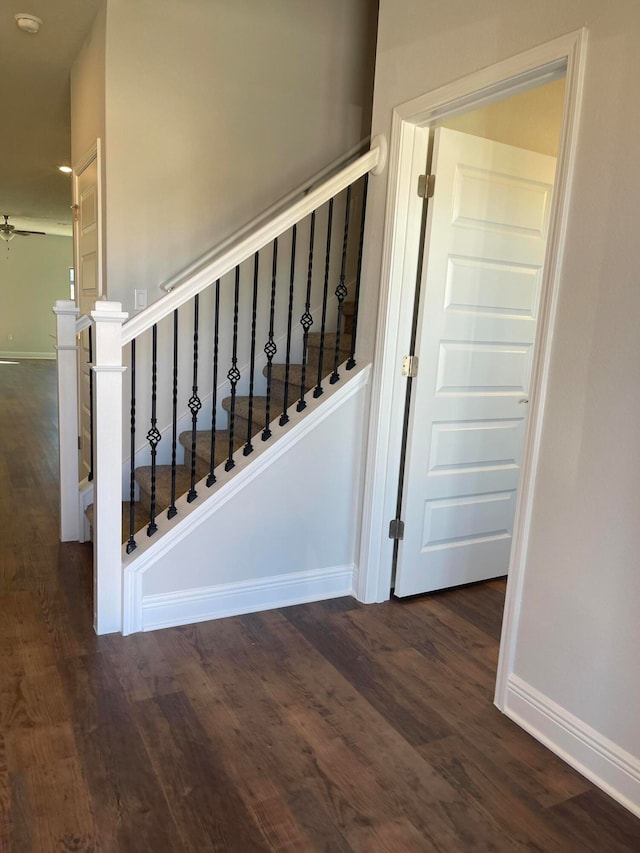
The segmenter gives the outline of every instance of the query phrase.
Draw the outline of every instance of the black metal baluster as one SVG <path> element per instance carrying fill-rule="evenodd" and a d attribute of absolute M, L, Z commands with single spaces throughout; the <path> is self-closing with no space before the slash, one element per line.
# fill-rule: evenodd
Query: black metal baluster
<path fill-rule="evenodd" d="M 94 432 L 93 428 L 94 414 L 94 379 L 92 367 L 93 363 L 93 353 L 92 326 L 88 327 L 88 356 L 90 368 L 89 369 L 89 432 L 90 454 L 88 480 L 89 482 L 93 481 L 94 475 Z"/>
<path fill-rule="evenodd" d="M 196 476 L 196 461 L 197 421 L 198 413 L 202 406 L 201 400 L 198 395 L 198 384 L 197 380 L 198 372 L 198 348 L 199 326 L 199 295 L 194 296 L 194 322 L 193 345 L 193 371 L 192 394 L 188 402 L 188 407 L 192 415 L 191 446 L 190 487 L 187 497 L 187 502 L 193 502 L 197 497 L 197 492 L 195 488 Z"/>
<path fill-rule="evenodd" d="M 219 313 L 220 291 L 220 278 L 215 282 L 215 303 L 213 357 L 212 401 L 211 435 L 210 452 L 210 468 L 206 483 L 207 487 L 211 487 L 216 481 L 214 470 L 215 466 L 216 434 L 217 404 L 218 353 L 219 339 Z"/>
<path fill-rule="evenodd" d="M 243 455 L 247 456 L 254 450 L 252 442 L 253 422 L 253 411 L 254 389 L 256 334 L 257 300 L 258 294 L 259 253 L 256 252 L 254 258 L 253 292 L 252 313 L 251 340 L 250 372 L 249 387 L 248 421 L 247 436 L 247 441 L 243 449 Z"/>
<path fill-rule="evenodd" d="M 365 228 L 365 220 L 368 185 L 369 174 L 367 172 L 364 177 L 363 188 L 363 194 L 359 241 L 354 308 L 352 323 L 352 338 L 350 355 L 346 365 L 347 370 L 351 370 L 356 365 L 355 356 L 356 339 L 360 291 L 362 266 L 363 256 L 363 247 Z"/>
<path fill-rule="evenodd" d="M 172 446 L 171 469 L 171 501 L 167 513 L 167 518 L 172 519 L 177 513 L 177 509 L 175 504 L 176 496 L 176 469 L 177 447 L 177 411 L 178 389 L 178 309 L 175 309 L 173 315 L 173 382 L 172 405 Z"/>
<path fill-rule="evenodd" d="M 238 264 L 235 269 L 234 308 L 232 352 L 232 365 L 228 372 L 227 377 L 230 383 L 231 397 L 231 401 L 229 417 L 229 443 L 228 458 L 225 464 L 225 471 L 229 471 L 236 465 L 233 457 L 234 449 L 235 414 L 236 398 L 236 386 L 241 377 L 240 371 L 238 370 L 237 363 L 238 316 L 239 306 L 239 296 L 240 268 Z"/>
<path fill-rule="evenodd" d="M 352 187 L 348 186 L 346 195 L 344 228 L 340 277 L 338 285 L 335 292 L 338 302 L 338 308 L 333 372 L 330 378 L 330 384 L 334 384 L 339 381 L 340 377 L 338 370 L 340 350 L 341 330 L 343 311 L 343 304 L 348 291 L 345 283 L 349 229 Z"/>
<path fill-rule="evenodd" d="M 328 214 L 324 280 L 322 313 L 320 339 L 319 360 L 317 378 L 317 384 L 313 394 L 314 398 L 321 396 L 323 392 L 322 383 L 324 348 L 328 294 L 328 286 L 330 269 L 331 249 L 331 238 L 334 200 L 330 199 L 329 203 Z"/>
<path fill-rule="evenodd" d="M 270 319 L 269 334 L 267 343 L 265 344 L 264 351 L 267 356 L 267 377 L 265 427 L 262 434 L 262 440 L 265 441 L 271 437 L 272 433 L 270 429 L 270 416 L 271 394 L 272 372 L 272 361 L 277 351 L 277 347 L 274 341 L 274 322 L 276 290 L 277 270 L 277 260 L 278 238 L 274 238 L 273 245 L 272 278 L 271 290 Z"/>
<path fill-rule="evenodd" d="M 306 373 L 308 353 L 308 336 L 310 327 L 313 325 L 313 319 L 310 312 L 310 307 L 313 266 L 313 256 L 316 212 L 314 210 L 311 215 L 309 247 L 306 296 L 305 305 L 305 310 L 301 318 L 300 322 L 303 329 L 303 348 L 300 393 L 300 397 L 297 406 L 297 411 L 300 412 L 306 408 L 305 393 L 306 395 Z"/>
<path fill-rule="evenodd" d="M 287 412 L 289 401 L 290 358 L 291 352 L 292 322 L 295 276 L 295 266 L 297 235 L 297 226 L 295 223 L 292 228 L 292 236 L 290 278 L 288 310 L 286 354 L 285 361 L 285 380 L 283 410 L 279 422 L 280 426 L 284 426 L 289 420 Z"/>
<path fill-rule="evenodd" d="M 156 511 L 156 468 L 157 446 L 161 439 L 161 434 L 157 426 L 157 323 L 152 326 L 152 357 L 151 390 L 151 427 L 146 436 L 151 449 L 151 483 L 150 506 L 150 522 L 147 528 L 147 535 L 151 537 L 157 530 L 157 525 L 155 521 Z"/>
<path fill-rule="evenodd" d="M 130 495 L 129 518 L 129 536 L 126 547 L 127 554 L 131 553 L 138 547 L 134 537 L 135 531 L 135 407 L 136 403 L 135 399 L 136 365 L 136 339 L 131 340 L 131 365 L 130 369 L 131 381 L 130 408 Z"/>

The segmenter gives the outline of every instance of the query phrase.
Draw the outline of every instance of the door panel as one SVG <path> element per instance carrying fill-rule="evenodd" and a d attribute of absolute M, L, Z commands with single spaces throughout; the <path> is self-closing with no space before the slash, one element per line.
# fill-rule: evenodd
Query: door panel
<path fill-rule="evenodd" d="M 449 130 L 437 129 L 434 149 L 435 193 L 429 207 L 416 353 L 420 365 L 413 387 L 403 500 L 404 538 L 399 544 L 395 594 L 405 596 L 507 574 L 525 428 L 529 388 L 556 159 Z"/>

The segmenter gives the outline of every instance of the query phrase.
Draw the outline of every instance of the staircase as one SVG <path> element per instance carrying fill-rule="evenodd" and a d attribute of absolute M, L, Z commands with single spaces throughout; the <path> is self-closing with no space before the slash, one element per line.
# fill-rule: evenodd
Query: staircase
<path fill-rule="evenodd" d="M 248 396 L 236 396 L 235 405 L 234 453 L 245 447 L 249 437 L 255 446 L 261 441 L 265 422 L 267 396 L 254 396 L 252 404 Z M 321 347 L 323 352 L 321 378 L 328 381 L 334 364 L 336 333 L 325 334 L 323 343 L 321 333 L 308 333 L 308 354 L 305 371 L 305 391 L 311 391 L 316 386 L 319 373 Z M 140 494 L 134 505 L 134 528 L 137 534 L 149 525 L 153 475 L 152 466 L 140 466 L 135 469 L 135 480 Z M 192 431 L 180 432 L 178 440 L 184 451 L 184 463 L 175 469 L 175 495 L 187 495 L 191 486 L 192 454 Z M 271 374 L 271 395 L 270 410 L 277 424 L 284 410 L 287 375 L 287 364 L 273 362 Z M 168 511 L 172 501 L 172 465 L 158 465 L 155 471 L 155 503 L 158 515 Z M 211 430 L 197 430 L 195 445 L 195 478 L 198 482 L 207 477 L 210 469 Z M 351 350 L 355 303 L 351 301 L 343 303 L 343 326 L 340 338 L 339 363 L 343 363 L 348 357 Z M 289 364 L 289 389 L 287 394 L 289 406 L 297 404 L 304 366 L 300 363 Z M 216 430 L 215 445 L 215 467 L 228 461 L 229 430 Z M 126 543 L 129 536 L 131 502 L 122 501 L 122 543 Z M 85 511 L 92 532 L 94 507 L 91 503 Z M 222 406 L 229 416 L 233 398 L 227 397 L 222 400 Z M 252 421 L 249 429 L 249 413 L 250 405 Z M 262 375 L 267 376 L 268 369 L 265 365 Z"/>
<path fill-rule="evenodd" d="M 57 303 L 61 468 L 61 528 L 63 542 L 82 537 L 86 519 L 77 513 L 79 491 L 67 469 L 77 453 L 78 379 L 76 355 L 78 334 L 89 334 L 89 395 L 81 403 L 89 418 L 90 472 L 79 488 L 94 543 L 94 602 L 96 632 L 134 631 L 190 622 L 220 614 L 262 609 L 267 601 L 301 601 L 350 593 L 355 559 L 354 522 L 368 371 L 365 364 L 355 370 L 360 288 L 368 175 L 384 163 L 385 142 L 374 142 L 371 149 L 313 188 L 305 187 L 296 200 L 269 212 L 202 258 L 168 285 L 164 296 L 130 319 L 116 302 L 98 301 L 90 316 L 78 317 L 73 303 Z M 255 550 L 250 544 L 259 532 L 261 545 Z"/>

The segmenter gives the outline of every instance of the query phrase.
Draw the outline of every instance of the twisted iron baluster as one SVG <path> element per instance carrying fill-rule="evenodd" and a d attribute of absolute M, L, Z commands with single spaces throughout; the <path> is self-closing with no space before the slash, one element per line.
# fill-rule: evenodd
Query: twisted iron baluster
<path fill-rule="evenodd" d="M 352 189 L 350 185 L 347 189 L 344 226 L 340 276 L 339 283 L 335 291 L 335 294 L 338 300 L 338 309 L 334 358 L 334 369 L 330 379 L 330 384 L 334 384 L 339 381 L 340 377 L 338 370 L 340 350 L 341 330 L 344 300 L 348 292 L 345 282 L 346 278 L 346 270 L 349 228 L 351 200 L 351 195 Z"/>
<path fill-rule="evenodd" d="M 313 319 L 310 312 L 310 307 L 313 266 L 313 257 L 315 226 L 316 211 L 313 211 L 311 215 L 307 279 L 307 285 L 305 305 L 305 309 L 300 321 L 303 331 L 303 348 L 300 393 L 300 397 L 296 407 L 298 412 L 304 411 L 307 404 L 305 400 L 306 388 L 306 373 L 308 353 L 308 336 L 310 327 L 313 325 Z"/>
<path fill-rule="evenodd" d="M 289 420 L 287 412 L 289 401 L 290 356 L 291 352 L 292 322 L 295 276 L 295 263 L 297 236 L 297 226 L 295 223 L 292 228 L 292 238 L 289 292 L 286 351 L 285 364 L 285 380 L 283 410 L 279 422 L 280 426 L 284 426 Z"/>
<path fill-rule="evenodd" d="M 265 423 L 265 427 L 262 434 L 262 440 L 265 441 L 271 437 L 270 422 L 271 388 L 272 376 L 272 361 L 277 351 L 277 347 L 274 341 L 274 321 L 277 271 L 277 260 L 278 238 L 275 238 L 273 242 L 272 278 L 271 291 L 270 316 L 270 322 L 268 340 L 264 347 L 264 351 L 267 356 L 267 385 Z"/>
<path fill-rule="evenodd" d="M 197 430 L 197 421 L 198 413 L 202 406 L 198 393 L 197 374 L 198 376 L 198 354 L 199 320 L 199 295 L 194 296 L 194 324 L 193 347 L 193 374 L 192 395 L 189 400 L 188 407 L 192 416 L 191 457 L 190 484 L 190 489 L 187 496 L 187 502 L 193 502 L 197 497 L 197 492 L 195 488 L 196 474 L 196 452 Z"/>
<path fill-rule="evenodd" d="M 253 291 L 252 314 L 251 339 L 250 373 L 249 388 L 248 420 L 247 437 L 247 441 L 243 449 L 243 455 L 247 456 L 254 450 L 252 442 L 253 422 L 253 412 L 254 390 L 256 336 L 257 299 L 258 295 L 259 252 L 256 252 L 254 258 Z"/>
<path fill-rule="evenodd" d="M 350 355 L 346 365 L 347 370 L 351 370 L 356 364 L 355 357 L 356 336 L 357 330 L 358 313 L 360 294 L 361 276 L 363 256 L 363 248 L 365 228 L 365 220 L 368 185 L 369 174 L 367 172 L 364 177 L 363 188 L 363 194 L 359 241 L 354 308 L 354 312 L 352 322 L 352 338 Z"/>
<path fill-rule="evenodd" d="M 324 390 L 322 387 L 322 381 L 324 350 L 324 345 L 326 321 L 328 294 L 328 286 L 330 269 L 331 249 L 331 238 L 334 201 L 332 197 L 329 202 L 325 262 L 325 269 L 323 293 L 323 300 L 320 339 L 319 361 L 318 365 L 317 384 L 313 394 L 314 398 L 321 396 Z"/>
<path fill-rule="evenodd" d="M 157 446 L 161 439 L 161 434 L 157 426 L 157 323 L 152 326 L 152 366 L 151 399 L 152 403 L 151 410 L 151 427 L 146 436 L 151 449 L 151 484 L 150 507 L 150 522 L 147 528 L 147 535 L 151 537 L 158 529 L 155 521 L 156 511 L 156 468 Z"/>
<path fill-rule="evenodd" d="M 235 412 L 236 400 L 236 386 L 241 377 L 237 364 L 238 313 L 239 305 L 239 294 L 240 268 L 238 264 L 235 269 L 234 307 L 233 330 L 232 359 L 232 365 L 228 372 L 227 377 L 230 383 L 231 397 L 231 401 L 229 417 L 229 441 L 228 458 L 225 464 L 225 471 L 229 471 L 236 465 L 233 457 L 234 449 Z"/>
<path fill-rule="evenodd" d="M 89 422 L 90 454 L 88 480 L 90 483 L 94 478 L 94 432 L 93 428 L 94 414 L 94 379 L 92 367 L 93 363 L 93 351 L 92 328 L 90 325 L 88 331 L 88 351 L 90 369 L 89 370 Z"/>
<path fill-rule="evenodd" d="M 130 496 L 129 519 L 129 536 L 126 548 L 126 553 L 130 554 L 138 547 L 134 537 L 135 531 L 135 410 L 136 404 L 135 400 L 136 364 L 136 341 L 135 338 L 131 341 L 131 370 L 130 419 Z"/>
<path fill-rule="evenodd" d="M 171 520 L 177 513 L 177 509 L 175 504 L 176 494 L 176 469 L 177 447 L 177 410 L 178 388 L 178 309 L 175 309 L 173 315 L 173 378 L 172 401 L 172 446 L 171 469 L 171 502 L 167 512 L 167 518 Z"/>
<path fill-rule="evenodd" d="M 216 481 L 214 470 L 215 466 L 216 432 L 217 404 L 218 353 L 219 339 L 219 313 L 220 291 L 220 278 L 215 282 L 215 300 L 213 358 L 212 401 L 211 435 L 210 450 L 210 468 L 206 483 L 207 487 L 211 487 Z"/>

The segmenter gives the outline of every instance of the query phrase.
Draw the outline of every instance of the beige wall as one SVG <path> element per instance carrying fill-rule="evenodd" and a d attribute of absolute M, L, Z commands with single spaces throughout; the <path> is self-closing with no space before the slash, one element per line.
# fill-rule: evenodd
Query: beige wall
<path fill-rule="evenodd" d="M 51 309 L 57 299 L 69 299 L 69 269 L 72 265 L 72 241 L 71 237 L 48 236 L 44 237 L 15 237 L 10 243 L 0 242 L 0 290 L 2 294 L 3 306 L 0 316 L 0 353 L 25 354 L 54 358 L 55 319 Z"/>
<path fill-rule="evenodd" d="M 565 84 L 564 78 L 496 102 L 485 107 L 467 112 L 459 116 L 443 120 L 442 126 L 455 130 L 521 148 L 552 156 L 557 156 L 562 119 Z"/>
<path fill-rule="evenodd" d="M 75 61 L 71 72 L 71 131 L 72 163 L 76 164 L 92 147 L 98 138 L 105 139 L 105 47 L 106 25 L 106 0 L 103 1 L 88 38 Z"/>
<path fill-rule="evenodd" d="M 640 30 L 640 5 L 634 0 L 603 4 L 597 0 L 539 0 L 534 4 L 524 0 L 457 0 L 447 3 L 426 3 L 422 0 L 381 0 L 372 132 L 389 134 L 393 106 L 585 25 L 590 29 L 583 109 L 557 315 L 543 435 L 516 652 L 515 673 L 553 701 L 640 759 L 638 651 L 640 644 L 639 596 L 640 510 L 638 425 L 640 421 L 640 336 L 638 332 L 640 245 L 637 237 L 640 184 L 636 143 L 640 130 L 637 102 L 640 68 L 637 34 Z M 366 278 L 371 287 L 379 286 L 386 189 L 386 180 L 372 180 L 368 217 Z"/>
<path fill-rule="evenodd" d="M 126 310 L 131 310 L 133 287 L 147 287 L 150 301 L 161 295 L 158 286 L 266 207 L 355 144 L 368 129 L 371 94 L 370 74 L 375 6 L 370 0 L 275 0 L 267 4 L 259 0 L 192 0 L 187 4 L 173 0 L 110 0 L 107 13 L 106 46 L 107 287 L 110 298 L 122 301 Z"/>

